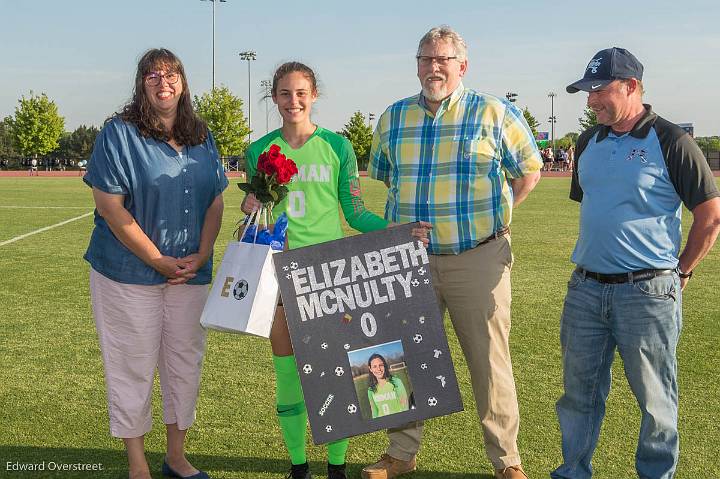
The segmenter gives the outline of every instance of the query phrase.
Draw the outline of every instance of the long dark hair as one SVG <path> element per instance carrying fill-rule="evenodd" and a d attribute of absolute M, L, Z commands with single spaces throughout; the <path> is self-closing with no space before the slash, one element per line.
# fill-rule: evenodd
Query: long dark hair
<path fill-rule="evenodd" d="M 381 354 L 374 353 L 369 357 L 368 362 L 368 368 L 370 368 L 371 362 L 375 359 L 379 359 L 383 362 L 384 368 L 384 374 L 383 378 L 388 380 L 394 387 L 395 385 L 393 381 L 394 376 L 390 372 L 390 368 L 385 358 Z M 378 383 L 377 379 L 374 374 L 370 370 L 369 381 L 369 387 L 373 392 L 377 392 L 377 387 Z"/>
<path fill-rule="evenodd" d="M 165 141 L 174 140 L 177 144 L 194 146 L 203 143 L 206 139 L 208 134 L 207 125 L 195 112 L 192 105 L 191 97 L 183 65 L 179 58 L 170 51 L 163 48 L 147 50 L 138 62 L 132 99 L 115 116 L 135 125 L 143 136 Z M 159 117 L 152 107 L 145 92 L 144 83 L 144 78 L 148 73 L 162 69 L 179 73 L 183 89 L 177 107 L 177 116 L 172 131 L 166 131 Z"/>

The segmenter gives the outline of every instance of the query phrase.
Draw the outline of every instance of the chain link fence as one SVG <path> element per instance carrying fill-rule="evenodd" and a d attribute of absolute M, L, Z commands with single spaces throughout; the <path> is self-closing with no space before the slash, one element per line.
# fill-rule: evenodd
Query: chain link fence
<path fill-rule="evenodd" d="M 720 151 L 705 151 L 705 156 L 711 169 L 716 171 L 720 170 Z"/>

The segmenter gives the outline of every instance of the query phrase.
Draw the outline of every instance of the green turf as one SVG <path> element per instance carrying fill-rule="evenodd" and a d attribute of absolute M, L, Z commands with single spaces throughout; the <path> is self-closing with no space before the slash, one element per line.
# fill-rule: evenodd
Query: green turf
<path fill-rule="evenodd" d="M 102 366 L 89 303 L 87 265 L 82 258 L 93 225 L 90 217 L 0 247 L 0 319 L 0 477 L 125 477 L 125 460 L 121 443 L 109 436 Z M 521 412 L 520 451 L 531 478 L 545 477 L 560 461 L 560 443 L 554 405 L 562 390 L 558 327 L 560 310 L 571 266 L 569 256 L 576 237 L 578 206 L 567 199 L 568 179 L 544 179 L 516 213 L 513 221 L 514 273 L 512 352 Z M 282 478 L 288 463 L 274 415 L 272 367 L 268 341 L 212 332 L 209 336 L 196 424 L 189 434 L 188 449 L 191 460 L 217 478 Z M 720 476 L 717 453 L 720 442 L 719 306 L 720 248 L 716 247 L 699 267 L 684 296 L 684 328 L 679 350 L 681 457 L 677 478 L 708 478 Z M 466 367 L 453 332 L 448 332 L 466 411 L 428 422 L 419 462 L 420 470 L 409 477 L 417 479 L 490 478 L 490 466 L 485 457 Z M 0 180 L 0 206 L 61 206 L 50 210 L 0 208 L 0 243 L 13 237 L 81 215 L 93 207 L 90 192 L 78 178 L 4 178 Z M 634 478 L 634 453 L 640 414 L 623 376 L 621 363 L 618 357 L 604 426 L 594 461 L 597 479 Z M 352 477 L 359 477 L 359 469 L 382 454 L 387 440 L 382 432 L 352 439 L 348 459 Z M 102 473 L 10 473 L 5 470 L 8 463 L 102 463 Z M 146 439 L 148 457 L 155 471 L 161 463 L 165 443 L 157 394 L 153 403 L 156 426 Z M 233 185 L 226 192 L 225 222 L 216 248 L 222 253 L 239 213 L 240 191 Z M 374 211 L 383 212 L 385 188 L 377 182 L 363 181 L 367 203 Z M 311 467 L 324 478 L 324 448 L 311 446 Z M 685 232 L 692 216 L 685 214 Z"/>

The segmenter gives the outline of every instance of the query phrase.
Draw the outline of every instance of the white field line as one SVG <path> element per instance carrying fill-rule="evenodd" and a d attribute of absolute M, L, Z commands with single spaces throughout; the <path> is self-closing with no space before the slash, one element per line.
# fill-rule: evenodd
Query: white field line
<path fill-rule="evenodd" d="M 33 235 L 47 231 L 54 228 L 59 227 L 77 220 L 79 220 L 94 214 L 94 211 L 84 214 L 61 222 L 50 226 L 44 227 L 16 237 L 10 239 L 2 242 L 0 242 L 0 247 L 23 239 Z"/>

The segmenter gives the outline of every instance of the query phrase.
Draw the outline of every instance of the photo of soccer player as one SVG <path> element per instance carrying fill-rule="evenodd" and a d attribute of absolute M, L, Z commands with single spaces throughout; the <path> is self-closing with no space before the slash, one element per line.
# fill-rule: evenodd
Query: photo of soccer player
<path fill-rule="evenodd" d="M 414 408 L 413 391 L 404 357 L 402 342 L 398 340 L 348 352 L 359 408 L 363 417 L 368 420 L 404 412 Z"/>

